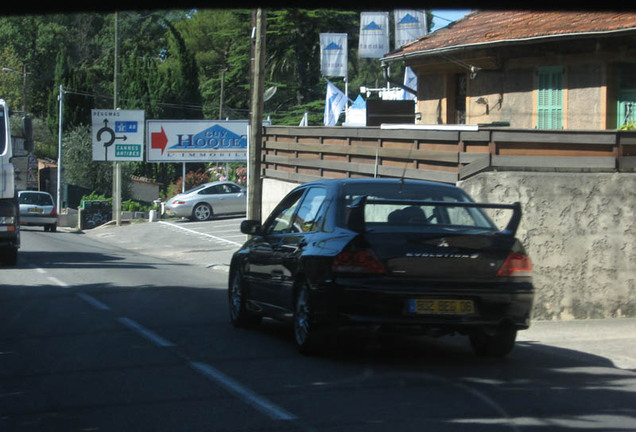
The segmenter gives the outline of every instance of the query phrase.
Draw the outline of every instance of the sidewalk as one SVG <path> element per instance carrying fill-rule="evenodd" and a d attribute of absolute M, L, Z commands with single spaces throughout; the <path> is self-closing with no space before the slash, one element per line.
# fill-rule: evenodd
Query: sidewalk
<path fill-rule="evenodd" d="M 616 319 L 564 321 L 533 321 L 529 329 L 519 332 L 518 342 L 532 345 L 541 349 L 551 350 L 557 354 L 574 358 L 596 356 L 605 363 L 610 362 L 616 367 L 636 372 L 636 317 Z M 140 253 L 186 264 L 202 266 L 218 271 L 227 272 L 231 257 L 239 246 L 217 241 L 212 234 L 188 232 L 165 223 L 148 222 L 123 225 L 119 227 L 106 225 L 83 233 L 98 240 Z"/>
<path fill-rule="evenodd" d="M 143 254 L 181 263 L 200 266 L 227 272 L 233 254 L 239 247 L 239 243 L 234 244 L 226 242 L 211 233 L 197 233 L 188 228 L 188 224 L 174 226 L 164 222 L 131 222 L 119 226 L 109 223 L 93 229 L 81 231 L 85 234 L 98 240 Z"/>
<path fill-rule="evenodd" d="M 636 318 L 621 318 L 617 319 L 598 319 L 567 321 L 533 321 L 529 329 L 519 332 L 518 342 L 538 343 L 547 349 L 551 347 L 560 348 L 559 354 L 574 358 L 580 357 L 580 353 L 586 353 L 606 359 L 613 363 L 616 367 L 636 372 Z"/>

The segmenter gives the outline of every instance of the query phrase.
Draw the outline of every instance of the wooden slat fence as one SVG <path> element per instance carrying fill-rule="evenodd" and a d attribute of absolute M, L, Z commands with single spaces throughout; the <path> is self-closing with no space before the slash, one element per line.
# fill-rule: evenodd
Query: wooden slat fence
<path fill-rule="evenodd" d="M 336 127 L 298 127 L 268 126 L 263 129 L 262 166 L 265 177 L 301 183 L 321 178 L 372 177 L 398 177 L 437 181 L 452 184 L 486 170 L 568 171 L 587 172 L 636 171 L 636 131 L 552 131 L 518 130 L 506 128 L 480 128 L 457 130 L 386 129 L 377 127 L 356 128 Z"/>

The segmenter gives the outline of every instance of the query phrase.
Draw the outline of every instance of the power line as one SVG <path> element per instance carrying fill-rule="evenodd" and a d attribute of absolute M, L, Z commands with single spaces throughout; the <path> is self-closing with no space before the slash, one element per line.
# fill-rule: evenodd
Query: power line
<path fill-rule="evenodd" d="M 204 109 L 202 105 L 198 105 L 186 103 L 169 103 L 161 102 L 149 101 L 150 103 L 165 107 L 198 110 Z M 98 98 L 103 99 L 112 100 L 115 98 L 112 96 L 99 94 L 86 92 L 65 88 L 64 89 L 64 93 L 87 97 Z M 119 99 L 124 101 L 124 102 L 133 100 L 131 99 Z"/>

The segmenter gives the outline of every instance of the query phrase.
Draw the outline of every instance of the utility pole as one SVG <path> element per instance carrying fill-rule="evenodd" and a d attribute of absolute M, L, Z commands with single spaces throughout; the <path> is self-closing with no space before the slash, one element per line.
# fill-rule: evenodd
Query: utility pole
<path fill-rule="evenodd" d="M 58 135 L 58 154 L 57 177 L 57 213 L 61 214 L 63 173 L 62 168 L 62 158 L 63 154 L 62 149 L 63 117 L 64 89 L 62 84 L 59 87 L 59 112 Z"/>
<path fill-rule="evenodd" d="M 113 206 L 112 210 L 114 219 L 117 227 L 121 225 L 121 166 L 119 161 L 115 161 L 113 164 Z M 119 109 L 119 26 L 119 12 L 115 11 L 114 36 L 115 40 L 114 61 L 114 108 L 115 110 Z"/>
<path fill-rule="evenodd" d="M 261 162 L 262 123 L 263 109 L 264 65 L 266 14 L 260 7 L 254 11 L 252 20 L 253 26 L 253 40 L 251 70 L 252 70 L 251 91 L 250 136 L 248 158 L 248 190 L 247 219 L 261 220 L 262 195 Z"/>

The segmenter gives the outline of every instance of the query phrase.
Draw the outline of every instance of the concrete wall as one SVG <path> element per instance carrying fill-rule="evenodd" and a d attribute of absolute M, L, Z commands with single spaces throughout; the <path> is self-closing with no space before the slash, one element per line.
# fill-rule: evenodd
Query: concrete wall
<path fill-rule="evenodd" d="M 468 81 L 467 112 L 466 124 L 474 124 L 496 122 L 508 122 L 511 127 L 533 129 L 534 125 L 533 105 L 533 84 L 534 68 L 519 69 L 498 71 L 480 71 L 476 77 Z"/>
<path fill-rule="evenodd" d="M 261 216 L 263 222 L 284 196 L 294 188 L 300 184 L 296 183 L 288 182 L 272 179 L 264 178 L 262 187 L 263 189 L 262 195 Z"/>
<path fill-rule="evenodd" d="M 486 172 L 464 181 L 459 185 L 478 201 L 509 202 L 521 201 L 524 213 L 518 236 L 522 240 L 533 260 L 536 295 L 534 319 L 574 319 L 636 316 L 636 179 L 636 173 L 540 173 L 516 172 Z"/>
<path fill-rule="evenodd" d="M 133 178 L 131 182 L 131 195 L 133 199 L 139 200 L 147 202 L 152 202 L 155 200 L 160 198 L 159 193 L 160 185 L 149 181 L 145 181 L 137 178 Z"/>
<path fill-rule="evenodd" d="M 477 201 L 508 203 L 521 201 L 524 213 L 518 235 L 533 259 L 536 296 L 533 318 L 558 320 L 636 316 L 636 173 L 571 173 L 485 172 L 458 184 Z M 263 179 L 263 220 L 283 196 L 298 184 L 272 179 Z"/>
<path fill-rule="evenodd" d="M 567 129 L 576 129 L 580 130 L 591 129 L 600 130 L 605 129 L 605 99 L 601 90 L 605 83 L 602 80 L 603 67 L 599 64 L 577 64 L 567 67 L 567 81 L 568 85 L 567 96 Z"/>

